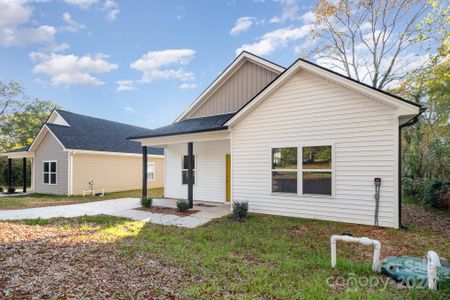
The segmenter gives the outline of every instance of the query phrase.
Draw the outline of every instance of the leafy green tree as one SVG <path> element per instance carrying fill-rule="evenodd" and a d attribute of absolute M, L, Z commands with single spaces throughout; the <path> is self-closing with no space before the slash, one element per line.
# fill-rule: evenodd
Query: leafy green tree
<path fill-rule="evenodd" d="M 7 149 L 13 149 L 27 146 L 31 144 L 35 136 L 39 131 L 42 125 L 47 119 L 53 109 L 61 107 L 50 101 L 46 101 L 35 99 L 34 100 L 25 105 L 22 109 L 12 114 L 5 117 L 0 139 L 0 148 Z"/>
<path fill-rule="evenodd" d="M 43 124 L 47 119 L 54 108 L 61 108 L 58 105 L 50 101 L 44 101 L 39 99 L 29 100 L 25 95 L 22 87 L 17 82 L 11 82 L 7 84 L 0 82 L 0 152 L 4 152 L 10 150 L 30 145 Z M 21 160 L 13 160 L 13 182 L 17 185 L 21 185 L 22 171 Z M 0 186 L 6 186 L 7 176 L 7 159 L 4 157 L 0 157 Z M 28 184 L 30 181 L 30 161 L 27 162 L 28 176 Z"/>

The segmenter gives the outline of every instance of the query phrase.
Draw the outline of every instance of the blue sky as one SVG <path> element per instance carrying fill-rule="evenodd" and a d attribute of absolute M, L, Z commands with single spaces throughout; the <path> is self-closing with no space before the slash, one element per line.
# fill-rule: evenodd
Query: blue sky
<path fill-rule="evenodd" d="M 244 47 L 285 66 L 291 64 L 301 51 L 297 48 L 303 44 L 308 34 L 306 25 L 312 22 L 310 13 L 314 8 L 314 2 L 289 0 L 285 1 L 258 0 L 222 1 L 173 1 L 37 0 L 0 0 L 0 29 L 9 29 L 0 34 L 0 81 L 7 82 L 13 80 L 22 84 L 29 96 L 54 101 L 70 111 L 152 128 L 172 122 L 235 57 L 238 51 Z"/>

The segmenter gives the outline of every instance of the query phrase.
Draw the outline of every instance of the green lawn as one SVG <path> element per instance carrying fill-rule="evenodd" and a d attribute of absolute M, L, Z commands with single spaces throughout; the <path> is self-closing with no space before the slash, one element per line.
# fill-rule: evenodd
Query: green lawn
<path fill-rule="evenodd" d="M 415 226 L 412 219 L 408 231 L 389 229 L 376 229 L 369 226 L 252 214 L 246 223 L 237 223 L 224 218 L 195 229 L 187 229 L 149 224 L 104 216 L 46 220 L 28 220 L 25 224 L 64 228 L 81 228 L 95 231 L 94 235 L 99 236 L 107 243 L 120 251 L 120 255 L 137 267 L 145 260 L 157 261 L 166 268 L 182 268 L 184 276 L 182 280 L 169 280 L 167 289 L 172 290 L 179 298 L 194 299 L 227 298 L 250 299 L 430 299 L 450 299 L 450 288 L 432 293 L 425 289 L 399 287 L 385 276 L 373 273 L 370 268 L 372 251 L 365 247 L 353 245 L 338 244 L 338 262 L 336 270 L 330 268 L 329 239 L 332 234 L 351 233 L 355 236 L 366 236 L 380 240 L 382 244 L 382 256 L 399 255 L 425 256 L 428 250 L 432 249 L 442 256 L 450 257 L 450 236 L 431 231 L 425 227 Z M 158 297 L 158 289 L 153 296 Z"/>
<path fill-rule="evenodd" d="M 80 203 L 113 199 L 128 197 L 139 198 L 141 197 L 141 190 L 133 190 L 129 191 L 106 193 L 104 197 L 94 196 L 66 196 L 42 194 L 36 194 L 38 193 L 24 195 L 20 195 L 8 197 L 0 197 L 0 209 L 16 209 L 36 207 L 49 206 Z M 163 188 L 157 188 L 155 189 L 150 189 L 148 194 L 152 197 L 162 197 L 164 192 Z"/>

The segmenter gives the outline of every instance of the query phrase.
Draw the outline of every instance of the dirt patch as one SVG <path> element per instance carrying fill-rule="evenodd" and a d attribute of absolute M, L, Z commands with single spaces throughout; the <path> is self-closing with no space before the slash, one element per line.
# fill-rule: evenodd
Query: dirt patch
<path fill-rule="evenodd" d="M 145 208 L 147 207 L 136 208 L 135 210 L 145 211 L 148 212 L 162 214 L 167 214 L 179 216 L 189 216 L 196 213 L 200 211 L 201 210 L 188 210 L 183 212 L 179 212 L 176 208 L 163 207 L 159 206 L 151 206 L 153 207 Z"/>
<path fill-rule="evenodd" d="M 448 237 L 449 242 L 450 240 L 450 215 L 445 215 L 445 213 L 440 214 L 431 212 L 423 207 L 416 205 L 404 205 L 402 208 L 402 212 L 403 222 L 406 227 L 411 226 L 416 227 L 439 234 L 441 234 Z"/>
<path fill-rule="evenodd" d="M 94 299 L 136 299 L 175 298 L 177 287 L 190 280 L 181 268 L 168 266 L 140 254 L 130 257 L 124 257 L 119 250 L 123 241 L 113 241 L 101 236 L 94 230 L 83 230 L 72 228 L 64 228 L 49 226 L 31 226 L 20 224 L 0 223 L 0 298 L 17 299 L 83 299 L 87 298 Z"/>
<path fill-rule="evenodd" d="M 299 226 L 288 230 L 288 234 L 291 236 L 302 236 L 308 233 L 309 231 L 307 227 L 305 226 Z"/>

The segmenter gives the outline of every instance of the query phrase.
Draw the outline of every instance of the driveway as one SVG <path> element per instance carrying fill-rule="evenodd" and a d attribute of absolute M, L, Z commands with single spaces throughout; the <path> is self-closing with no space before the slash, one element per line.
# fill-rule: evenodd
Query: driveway
<path fill-rule="evenodd" d="M 77 217 L 87 215 L 107 215 L 121 217 L 164 225 L 170 225 L 189 228 L 193 228 L 205 224 L 213 219 L 222 217 L 230 213 L 230 207 L 228 204 L 216 203 L 208 203 L 208 207 L 194 205 L 194 209 L 200 211 L 189 216 L 179 216 L 168 214 L 159 214 L 136 210 L 135 209 L 141 207 L 139 198 L 122 198 L 119 199 L 99 201 L 87 203 L 57 206 L 33 208 L 17 210 L 8 210 L 0 211 L 0 220 L 12 220 L 35 219 L 37 218 L 46 219 L 58 217 Z M 154 199 L 152 204 L 156 206 L 173 207 L 177 206 L 175 200 L 159 199 Z"/>

